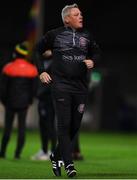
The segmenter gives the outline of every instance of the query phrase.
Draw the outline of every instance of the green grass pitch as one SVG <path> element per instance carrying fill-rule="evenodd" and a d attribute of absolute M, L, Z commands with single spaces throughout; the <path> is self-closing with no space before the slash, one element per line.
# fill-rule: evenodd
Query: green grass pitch
<path fill-rule="evenodd" d="M 77 170 L 77 178 L 82 179 L 114 179 L 137 178 L 137 134 L 132 134 L 100 133 L 96 133 L 82 132 L 80 137 L 82 154 L 84 155 L 84 161 L 75 161 L 75 166 Z M 13 158 L 16 141 L 16 133 L 13 133 L 10 142 L 8 146 L 6 159 L 0 159 L 0 178 L 3 179 L 46 179 L 57 179 L 52 172 L 51 165 L 49 161 L 33 161 L 29 158 L 38 151 L 40 147 L 39 135 L 38 132 L 29 131 L 26 135 L 26 142 L 25 146 L 23 150 L 22 157 L 20 160 L 16 160 Z M 62 174 L 61 178 L 63 179 L 67 178 L 64 168 L 62 168 Z M 0 132 L 0 139 L 2 134 Z"/>

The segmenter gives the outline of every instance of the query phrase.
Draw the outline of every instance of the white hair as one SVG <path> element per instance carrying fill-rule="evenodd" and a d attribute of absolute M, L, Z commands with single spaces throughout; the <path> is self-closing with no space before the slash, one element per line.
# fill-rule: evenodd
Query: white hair
<path fill-rule="evenodd" d="M 71 5 L 66 5 L 62 10 L 61 14 L 63 23 L 65 24 L 65 20 L 64 20 L 66 16 L 68 16 L 70 12 L 71 9 L 74 8 L 78 8 L 78 5 L 76 3 Z"/>

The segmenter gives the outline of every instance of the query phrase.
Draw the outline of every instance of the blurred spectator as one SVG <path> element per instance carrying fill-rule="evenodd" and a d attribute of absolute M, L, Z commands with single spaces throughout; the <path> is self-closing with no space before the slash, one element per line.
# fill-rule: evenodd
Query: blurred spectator
<path fill-rule="evenodd" d="M 49 157 L 50 153 L 54 151 L 56 144 L 56 136 L 55 119 L 55 115 L 53 103 L 51 93 L 51 84 L 42 84 L 39 79 L 38 87 L 37 96 L 39 102 L 38 103 L 39 123 L 40 132 L 41 146 L 41 150 L 39 151 L 30 158 L 33 160 L 49 160 Z M 44 61 L 44 67 L 46 71 L 50 72 L 51 70 L 51 65 L 52 61 L 51 56 L 51 51 L 49 50 L 43 54 L 43 58 L 42 61 Z M 49 152 L 48 150 L 48 146 L 51 141 L 51 147 Z"/>
<path fill-rule="evenodd" d="M 27 61 L 28 51 L 28 46 L 29 46 L 27 42 L 24 42 L 16 45 L 15 48 L 13 55 L 13 61 L 5 65 L 2 70 L 2 85 L 0 88 L 1 96 L 1 100 L 5 108 L 4 130 L 2 140 L 1 142 L 0 157 L 5 158 L 6 156 L 6 149 L 10 138 L 15 114 L 17 113 L 18 121 L 18 134 L 17 145 L 14 156 L 15 158 L 19 159 L 25 142 L 25 137 L 26 119 L 28 108 L 29 106 L 32 102 L 35 92 L 34 92 L 36 88 L 34 88 L 35 81 L 35 77 L 38 75 L 37 70 L 35 66 L 29 62 Z"/>

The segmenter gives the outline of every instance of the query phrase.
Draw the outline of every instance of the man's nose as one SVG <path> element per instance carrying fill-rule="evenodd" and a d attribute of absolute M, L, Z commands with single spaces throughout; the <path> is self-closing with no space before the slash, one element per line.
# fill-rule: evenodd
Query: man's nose
<path fill-rule="evenodd" d="M 83 19 L 83 17 L 84 16 L 80 15 L 80 19 Z"/>

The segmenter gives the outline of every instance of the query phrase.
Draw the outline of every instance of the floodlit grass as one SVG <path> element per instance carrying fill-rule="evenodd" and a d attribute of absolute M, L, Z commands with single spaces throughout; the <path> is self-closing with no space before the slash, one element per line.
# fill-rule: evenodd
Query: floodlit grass
<path fill-rule="evenodd" d="M 137 134 L 127 134 L 105 133 L 86 133 L 82 132 L 81 135 L 81 150 L 84 156 L 84 160 L 75 162 L 75 166 L 78 172 L 77 177 L 75 178 L 88 179 L 92 179 L 96 178 L 100 179 L 105 178 L 113 179 L 118 178 L 122 179 L 129 178 L 137 178 Z M 7 151 L 7 155 L 6 159 L 0 159 L 0 178 L 13 179 L 53 179 L 58 178 L 53 175 L 51 168 L 51 165 L 49 161 L 34 161 L 30 160 L 30 156 L 36 153 L 39 149 L 40 145 L 39 136 L 38 132 L 28 131 L 26 138 L 26 143 L 22 155 L 22 159 L 18 160 L 13 159 L 14 151 L 16 143 L 16 131 L 12 136 Z M 66 174 L 63 167 L 62 172 L 62 178 L 67 178 Z"/>

